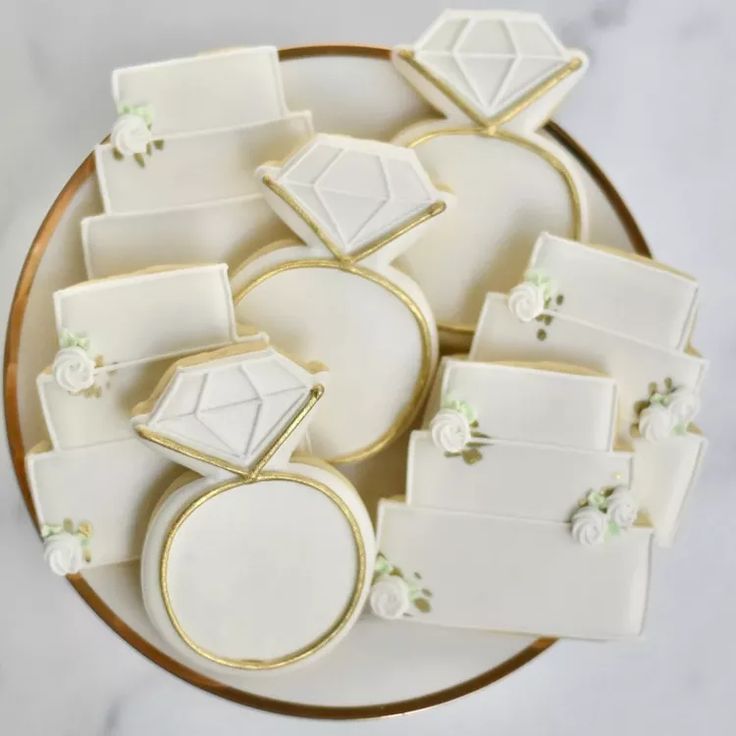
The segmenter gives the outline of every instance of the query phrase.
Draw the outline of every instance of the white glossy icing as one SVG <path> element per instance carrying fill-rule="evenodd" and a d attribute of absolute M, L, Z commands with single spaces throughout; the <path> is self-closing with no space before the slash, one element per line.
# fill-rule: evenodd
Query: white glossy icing
<path fill-rule="evenodd" d="M 661 442 L 669 438 L 673 433 L 675 426 L 673 415 L 667 406 L 660 403 L 652 403 L 641 411 L 638 422 L 639 431 L 642 437 L 648 441 L 653 442 Z"/>
<path fill-rule="evenodd" d="M 383 574 L 373 583 L 369 596 L 369 602 L 372 612 L 379 617 L 387 619 L 398 619 L 408 612 L 411 602 L 409 585 L 398 575 L 389 575 Z"/>
<path fill-rule="evenodd" d="M 639 507 L 636 499 L 629 489 L 624 486 L 619 486 L 615 488 L 607 499 L 606 506 L 609 520 L 622 529 L 628 529 L 635 523 L 638 513 Z"/>
<path fill-rule="evenodd" d="M 78 346 L 62 347 L 56 354 L 52 367 L 52 373 L 55 381 L 62 389 L 75 395 L 93 386 L 95 382 L 95 363 L 86 351 Z"/>
<path fill-rule="evenodd" d="M 117 151 L 124 156 L 131 156 L 146 153 L 148 146 L 152 143 L 153 137 L 145 120 L 139 115 L 131 113 L 124 113 L 118 117 L 111 132 L 110 139 L 113 149 Z"/>
<path fill-rule="evenodd" d="M 591 546 L 601 544 L 605 539 L 608 527 L 608 518 L 604 512 L 592 506 L 584 506 L 576 511 L 573 515 L 571 522 L 571 533 L 575 541 L 582 545 Z"/>
<path fill-rule="evenodd" d="M 81 570 L 84 560 L 84 554 L 82 542 L 80 536 L 63 530 L 49 535 L 44 539 L 44 559 L 55 574 L 62 576 L 69 574 L 75 574 Z"/>
<path fill-rule="evenodd" d="M 696 392 L 686 386 L 679 386 L 669 393 L 667 400 L 667 407 L 672 416 L 675 426 L 680 426 L 685 430 L 698 413 L 700 409 L 700 399 Z"/>
<path fill-rule="evenodd" d="M 512 289 L 508 296 L 508 306 L 511 313 L 523 322 L 528 322 L 534 319 L 544 311 L 546 301 L 544 288 L 537 284 L 526 281 L 519 284 Z"/>
<path fill-rule="evenodd" d="M 471 431 L 470 424 L 466 415 L 456 409 L 444 408 L 439 411 L 431 421 L 429 427 L 434 444 L 443 451 L 451 453 L 457 453 L 462 451 L 471 438 Z"/>

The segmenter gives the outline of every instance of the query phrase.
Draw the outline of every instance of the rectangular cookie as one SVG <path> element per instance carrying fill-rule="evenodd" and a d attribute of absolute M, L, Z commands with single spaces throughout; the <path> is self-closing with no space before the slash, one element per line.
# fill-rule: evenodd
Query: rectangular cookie
<path fill-rule="evenodd" d="M 258 193 L 236 198 L 140 213 L 104 214 L 86 218 L 81 223 L 83 248 L 87 275 L 91 279 L 123 274 L 163 264 L 226 263 L 233 269 L 257 250 L 275 241 L 289 237 L 291 233 Z"/>
<path fill-rule="evenodd" d="M 157 136 L 208 129 L 224 128 L 279 118 L 287 114 L 276 47 L 265 47 L 235 48 L 200 54 L 195 56 L 133 66 L 114 70 L 112 78 L 113 97 L 118 110 L 122 112 L 126 105 L 148 105 L 153 113 L 153 129 Z"/>
<path fill-rule="evenodd" d="M 280 160 L 311 138 L 313 134 L 311 112 L 290 113 L 278 120 L 212 131 L 176 134 L 163 137 L 164 147 L 141 159 L 142 165 L 129 156 L 118 158 L 112 145 L 108 143 L 95 146 L 96 170 L 105 212 L 116 213 L 155 210 L 243 196 L 257 192 L 254 173 L 257 166 L 271 160 Z"/>
<path fill-rule="evenodd" d="M 567 524 L 442 510 L 413 508 L 397 501 L 381 500 L 378 513 L 378 549 L 389 562 L 407 575 L 419 574 L 429 606 L 413 612 L 405 621 L 508 632 L 594 639 L 611 639 L 637 636 L 642 630 L 647 600 L 650 561 L 651 529 L 637 526 L 592 548 L 575 543 Z"/>
<path fill-rule="evenodd" d="M 611 248 L 587 245 L 543 232 L 536 241 L 527 269 L 551 279 L 557 296 L 562 295 L 561 313 L 665 348 L 684 349 L 688 343 L 695 319 L 699 294 L 697 281 L 692 277 L 645 257 Z"/>
<path fill-rule="evenodd" d="M 615 382 L 610 377 L 568 365 L 545 363 L 493 363 L 469 361 L 455 358 L 446 358 L 442 361 L 438 378 L 430 399 L 425 417 L 427 424 L 442 405 L 451 400 L 468 402 L 477 413 L 478 431 L 495 439 L 541 443 L 591 450 L 608 451 L 612 449 L 615 434 L 618 393 Z"/>
<path fill-rule="evenodd" d="M 623 451 L 603 452 L 491 438 L 489 443 L 478 448 L 481 458 L 471 464 L 464 463 L 461 457 L 449 457 L 435 445 L 429 431 L 414 431 L 410 437 L 407 479 L 407 504 L 413 507 L 424 507 L 561 522 L 567 522 L 589 491 L 621 485 L 629 487 L 632 480 L 632 453 Z"/>

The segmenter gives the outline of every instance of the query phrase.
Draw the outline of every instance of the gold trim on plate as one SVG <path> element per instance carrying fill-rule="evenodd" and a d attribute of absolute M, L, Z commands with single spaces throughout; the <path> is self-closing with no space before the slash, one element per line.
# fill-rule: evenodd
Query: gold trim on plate
<path fill-rule="evenodd" d="M 207 692 L 256 709 L 290 716 L 333 720 L 374 718 L 419 711 L 469 694 L 495 682 L 521 667 L 549 648 L 556 640 L 544 637 L 539 638 L 517 654 L 489 670 L 456 685 L 417 697 L 379 704 L 347 706 L 323 706 L 269 698 L 226 685 L 184 665 L 153 645 L 119 617 L 81 575 L 67 576 L 70 583 L 85 602 L 107 625 L 140 653 L 175 676 Z M 46 249 L 58 225 L 80 188 L 95 172 L 94 157 L 91 153 L 73 174 L 49 209 L 32 243 L 20 273 L 10 311 L 4 355 L 4 404 L 7 435 L 13 466 L 28 513 L 39 528 L 24 464 L 25 450 L 21 429 L 18 396 L 18 364 L 22 329 L 30 291 Z M 636 253 L 651 258 L 647 243 L 633 216 L 614 186 L 587 152 L 570 136 L 555 123 L 547 122 L 545 131 L 572 154 L 598 185 L 623 225 Z M 279 54 L 282 61 L 324 56 L 354 56 L 385 62 L 390 60 L 390 49 L 385 47 L 349 45 L 314 45 L 280 49 Z"/>

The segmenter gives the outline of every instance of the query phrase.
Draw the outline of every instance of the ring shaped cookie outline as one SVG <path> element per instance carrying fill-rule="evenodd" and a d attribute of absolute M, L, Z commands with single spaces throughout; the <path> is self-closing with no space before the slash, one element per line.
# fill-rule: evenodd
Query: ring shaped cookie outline
<path fill-rule="evenodd" d="M 268 279 L 281 273 L 299 268 L 320 268 L 337 269 L 368 280 L 386 289 L 409 309 L 419 328 L 422 345 L 422 353 L 419 372 L 412 394 L 391 425 L 379 438 L 368 445 L 351 453 L 327 459 L 332 463 L 347 463 L 358 462 L 379 452 L 409 426 L 429 388 L 432 357 L 430 328 L 425 316 L 414 300 L 397 285 L 382 276 L 376 271 L 358 266 L 357 262 L 377 253 L 384 246 L 413 229 L 445 211 L 447 205 L 442 201 L 434 202 L 411 219 L 366 245 L 359 252 L 352 254 L 343 253 L 311 215 L 292 195 L 267 174 L 261 181 L 292 210 L 310 229 L 335 259 L 299 259 L 279 265 L 261 274 L 234 295 L 234 303 L 238 304 L 247 294 Z"/>
<path fill-rule="evenodd" d="M 410 425 L 428 390 L 431 376 L 431 332 L 428 323 L 416 302 L 398 286 L 375 271 L 341 260 L 319 259 L 302 259 L 281 264 L 263 273 L 238 292 L 234 297 L 235 304 L 239 303 L 247 294 L 272 277 L 291 270 L 317 268 L 339 270 L 367 280 L 384 288 L 400 301 L 411 312 L 419 329 L 422 345 L 421 364 L 412 394 L 390 427 L 377 439 L 365 447 L 348 454 L 328 459 L 330 463 L 350 463 L 357 462 L 378 453 L 404 431 Z"/>
<path fill-rule="evenodd" d="M 167 449 L 235 474 L 240 477 L 220 484 L 195 499 L 177 516 L 166 534 L 159 567 L 159 584 L 166 613 L 173 627 L 185 644 L 202 657 L 221 665 L 247 670 L 273 669 L 294 663 L 311 655 L 326 645 L 343 629 L 354 614 L 365 587 L 366 553 L 360 527 L 353 513 L 342 498 L 324 483 L 293 473 L 269 471 L 263 469 L 296 428 L 300 425 L 324 394 L 324 387 L 320 383 L 312 388 L 306 401 L 294 415 L 278 436 L 273 440 L 251 469 L 239 467 L 229 462 L 197 450 L 151 430 L 144 425 L 137 426 L 136 430 L 141 437 Z M 331 626 L 312 642 L 293 652 L 271 660 L 261 660 L 229 657 L 218 655 L 198 645 L 182 626 L 175 612 L 168 585 L 168 569 L 170 553 L 175 537 L 187 519 L 207 502 L 225 492 L 260 482 L 271 482 L 279 480 L 298 483 L 309 487 L 321 493 L 334 503 L 348 522 L 356 549 L 357 567 L 354 586 L 349 601 Z"/>
<path fill-rule="evenodd" d="M 169 620 L 179 636 L 191 649 L 204 658 L 221 665 L 244 670 L 260 670 L 275 669 L 305 659 L 325 646 L 341 632 L 353 615 L 360 600 L 365 586 L 366 551 L 357 520 L 343 499 L 325 484 L 297 474 L 265 471 L 250 477 L 243 477 L 219 485 L 193 501 L 179 514 L 166 535 L 159 568 L 159 579 L 162 598 Z M 182 626 L 175 612 L 168 585 L 168 568 L 171 549 L 177 534 L 189 518 L 206 503 L 223 493 L 259 482 L 268 482 L 285 481 L 305 485 L 321 493 L 334 503 L 347 521 L 355 544 L 357 567 L 354 586 L 348 603 L 330 627 L 314 640 L 296 651 L 268 660 L 229 657 L 213 653 L 197 644 Z"/>
<path fill-rule="evenodd" d="M 571 203 L 573 226 L 570 238 L 580 240 L 582 232 L 581 196 L 570 171 L 561 160 L 550 151 L 531 140 L 509 132 L 500 130 L 500 126 L 509 121 L 581 67 L 584 62 L 578 57 L 574 57 L 562 68 L 554 72 L 531 89 L 517 101 L 491 118 L 487 118 L 464 100 L 451 86 L 416 59 L 415 53 L 409 49 L 403 49 L 398 52 L 398 56 L 444 95 L 478 126 L 431 130 L 405 145 L 409 148 L 414 148 L 431 139 L 445 135 L 476 135 L 505 141 L 526 149 L 540 157 L 554 169 L 562 178 L 567 188 Z M 438 329 L 445 332 L 471 336 L 474 332 L 476 326 L 437 322 Z"/>
<path fill-rule="evenodd" d="M 582 232 L 582 209 L 581 196 L 570 171 L 561 160 L 551 152 L 532 140 L 500 129 L 488 128 L 466 127 L 468 128 L 448 128 L 429 131 L 406 144 L 406 148 L 416 148 L 433 139 L 445 136 L 454 136 L 471 135 L 500 140 L 520 147 L 536 155 L 544 161 L 559 174 L 568 192 L 570 202 L 572 219 L 572 231 L 569 236 L 575 240 L 579 240 Z M 440 331 L 471 336 L 475 330 L 475 326 L 441 322 L 437 321 L 437 326 Z"/>

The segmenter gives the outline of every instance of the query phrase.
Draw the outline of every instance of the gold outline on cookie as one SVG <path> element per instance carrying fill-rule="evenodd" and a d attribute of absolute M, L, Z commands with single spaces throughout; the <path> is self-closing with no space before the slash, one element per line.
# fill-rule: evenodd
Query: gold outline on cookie
<path fill-rule="evenodd" d="M 219 458 L 187 446 L 150 429 L 144 425 L 139 425 L 135 427 L 138 434 L 144 439 L 177 453 L 238 475 L 247 480 L 257 476 L 288 438 L 305 418 L 324 394 L 324 387 L 319 383 L 311 389 L 307 400 L 282 431 L 272 442 L 256 462 L 251 469 L 244 468 Z"/>
<path fill-rule="evenodd" d="M 426 132 L 406 144 L 406 148 L 414 148 L 437 137 L 449 136 L 472 135 L 500 140 L 525 149 L 538 156 L 559 174 L 568 192 L 571 208 L 572 231 L 569 237 L 575 240 L 580 240 L 582 232 L 582 207 L 581 196 L 572 174 L 563 161 L 547 149 L 531 140 L 507 131 L 496 128 L 476 127 L 461 127 L 459 128 L 440 128 Z M 475 332 L 475 325 L 468 325 L 448 323 L 437 321 L 438 330 L 449 333 L 470 336 Z"/>
<path fill-rule="evenodd" d="M 191 649 L 204 658 L 219 664 L 239 669 L 256 670 L 277 668 L 303 659 L 323 647 L 340 632 L 354 612 L 365 586 L 366 552 L 359 525 L 348 505 L 327 485 L 298 474 L 263 470 L 278 450 L 304 420 L 324 394 L 324 387 L 319 383 L 311 389 L 307 399 L 280 433 L 271 443 L 251 469 L 243 468 L 180 443 L 143 426 L 135 427 L 140 436 L 167 449 L 236 474 L 239 478 L 216 486 L 189 504 L 177 517 L 166 534 L 159 569 L 159 581 L 165 610 L 172 625 L 179 636 Z M 258 482 L 279 480 L 300 483 L 320 492 L 336 505 L 349 524 L 356 548 L 357 569 L 354 586 L 349 600 L 342 612 L 325 632 L 307 645 L 294 652 L 269 660 L 231 658 L 215 654 L 198 645 L 184 629 L 175 613 L 168 586 L 168 571 L 171 549 L 176 535 L 188 518 L 208 501 L 225 492 Z"/>
<path fill-rule="evenodd" d="M 412 218 L 365 245 L 361 250 L 353 254 L 344 254 L 319 224 L 294 196 L 271 177 L 266 175 L 262 177 L 262 183 L 291 208 L 298 217 L 303 220 L 314 234 L 326 247 L 334 259 L 300 259 L 281 264 L 258 276 L 232 297 L 237 305 L 249 292 L 271 277 L 284 272 L 300 268 L 324 268 L 341 270 L 371 281 L 386 289 L 409 309 L 419 328 L 422 345 L 422 353 L 420 369 L 411 397 L 386 432 L 370 444 L 352 453 L 327 459 L 332 463 L 350 463 L 362 460 L 380 451 L 409 426 L 423 398 L 428 390 L 431 371 L 431 332 L 427 320 L 414 300 L 397 285 L 373 270 L 359 266 L 358 262 L 377 252 L 389 243 L 446 210 L 446 204 L 442 199 L 432 203 Z"/>
<path fill-rule="evenodd" d="M 301 475 L 288 473 L 263 471 L 258 474 L 228 482 L 215 487 L 188 505 L 175 520 L 166 537 L 160 563 L 159 578 L 163 602 L 170 621 L 179 636 L 191 649 L 204 658 L 221 665 L 244 670 L 260 670 L 273 669 L 294 663 L 311 655 L 329 643 L 345 626 L 357 608 L 365 586 L 366 552 L 359 525 L 352 512 L 342 498 L 326 485 Z M 271 659 L 232 658 L 216 654 L 200 646 L 187 634 L 174 612 L 168 585 L 168 568 L 172 545 L 176 535 L 189 517 L 210 500 L 228 491 L 255 483 L 256 482 L 286 481 L 305 485 L 321 493 L 334 503 L 349 524 L 356 550 L 357 569 L 352 593 L 344 608 L 327 630 L 310 643 L 293 652 Z"/>
<path fill-rule="evenodd" d="M 489 118 L 484 115 L 465 99 L 447 82 L 436 74 L 428 67 L 416 58 L 416 53 L 411 49 L 400 49 L 397 53 L 398 57 L 407 64 L 437 89 L 474 122 L 482 128 L 496 128 L 504 124 L 516 116 L 580 68 L 584 62 L 578 57 L 573 57 L 564 65 L 527 91 L 519 99 Z"/>
<path fill-rule="evenodd" d="M 349 264 L 355 263 L 375 253 L 394 240 L 446 210 L 446 203 L 440 200 L 432 203 L 410 220 L 396 227 L 365 245 L 362 249 L 353 254 L 345 254 L 321 226 L 290 192 L 270 176 L 266 175 L 262 177 L 263 184 L 267 187 L 291 208 L 298 217 L 304 221 L 315 235 L 338 261 Z"/>
<path fill-rule="evenodd" d="M 419 328 L 422 345 L 422 354 L 419 374 L 411 396 L 390 427 L 376 440 L 362 448 L 349 454 L 326 459 L 331 463 L 350 463 L 362 460 L 380 451 L 409 426 L 428 389 L 431 375 L 431 333 L 429 325 L 418 305 L 397 285 L 376 272 L 353 263 L 327 259 L 303 259 L 283 263 L 261 274 L 234 295 L 234 301 L 237 305 L 248 293 L 270 278 L 284 272 L 304 268 L 319 268 L 340 270 L 365 279 L 381 286 L 402 302 L 412 314 Z"/>

